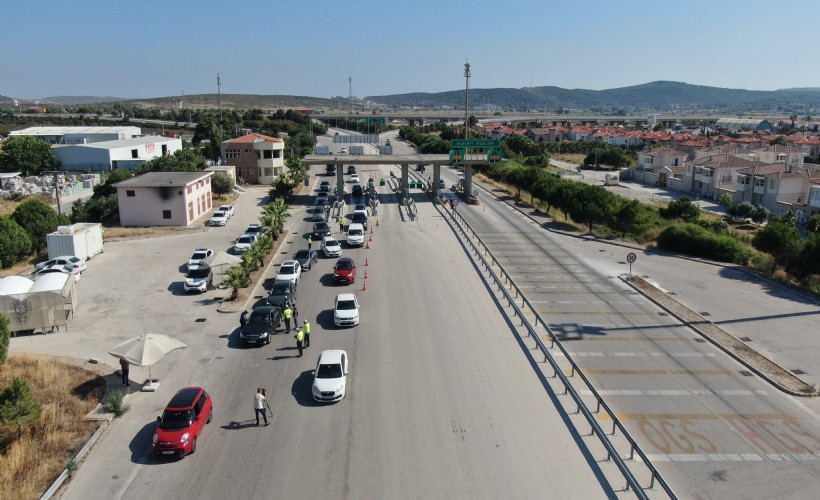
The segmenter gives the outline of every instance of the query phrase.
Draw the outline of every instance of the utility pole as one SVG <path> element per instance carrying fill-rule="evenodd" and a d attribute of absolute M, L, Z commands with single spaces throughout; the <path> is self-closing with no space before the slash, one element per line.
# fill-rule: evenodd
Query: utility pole
<path fill-rule="evenodd" d="M 220 124 L 222 120 L 221 99 L 221 78 L 220 73 L 217 73 L 218 96 L 218 104 L 219 114 Z"/>
<path fill-rule="evenodd" d="M 465 63 L 464 68 L 464 76 L 466 81 L 465 96 L 465 139 L 469 139 L 469 80 L 471 75 L 469 63 Z"/>

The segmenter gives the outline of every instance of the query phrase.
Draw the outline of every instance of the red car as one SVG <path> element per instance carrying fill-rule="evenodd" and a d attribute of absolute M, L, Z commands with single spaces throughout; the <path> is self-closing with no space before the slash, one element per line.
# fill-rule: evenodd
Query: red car
<path fill-rule="evenodd" d="M 213 407 L 211 398 L 202 387 L 186 387 L 178 391 L 167 405 L 162 416 L 157 417 L 158 424 L 153 439 L 153 449 L 155 456 L 183 456 L 196 451 L 198 438 L 204 429 L 206 424 L 211 422 L 213 414 Z"/>
<path fill-rule="evenodd" d="M 334 274 L 333 279 L 335 284 L 351 284 L 355 281 L 356 267 L 354 260 L 348 257 L 343 257 L 338 259 L 334 267 Z"/>

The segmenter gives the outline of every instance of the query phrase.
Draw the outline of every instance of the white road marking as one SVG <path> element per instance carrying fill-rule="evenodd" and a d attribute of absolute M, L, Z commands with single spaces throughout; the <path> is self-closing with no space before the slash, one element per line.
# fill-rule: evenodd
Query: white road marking
<path fill-rule="evenodd" d="M 766 396 L 769 394 L 764 390 L 681 390 L 642 390 L 620 389 L 609 389 L 607 390 L 599 390 L 597 391 L 600 396 L 695 396 Z M 578 391 L 579 394 L 587 396 L 593 395 L 591 390 L 583 389 Z"/>
<path fill-rule="evenodd" d="M 763 456 L 756 454 L 650 454 L 646 457 L 652 462 L 751 462 L 767 460 L 774 461 L 811 461 L 820 460 L 820 455 L 809 453 L 803 454 L 768 454 Z"/>
<path fill-rule="evenodd" d="M 716 357 L 715 353 L 682 352 L 683 353 L 645 352 L 569 352 L 569 356 L 586 357 L 602 357 L 606 356 L 623 357 L 671 357 L 675 358 L 698 357 Z M 564 357 L 563 352 L 557 352 L 552 355 L 555 357 Z"/>

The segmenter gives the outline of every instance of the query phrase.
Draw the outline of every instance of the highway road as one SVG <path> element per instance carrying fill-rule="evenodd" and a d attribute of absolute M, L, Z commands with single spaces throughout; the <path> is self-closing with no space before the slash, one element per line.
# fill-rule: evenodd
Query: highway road
<path fill-rule="evenodd" d="M 459 205 L 457 209 L 485 243 L 554 332 L 652 460 L 683 498 L 807 498 L 820 486 L 820 423 L 814 403 L 786 396 L 627 287 L 618 277 L 627 271 L 624 248 L 554 233 L 483 191 L 481 206 Z M 737 306 L 752 286 L 739 286 L 733 273 L 722 273 L 721 288 L 708 291 L 713 301 L 710 310 L 716 313 L 722 299 L 738 290 L 739 297 L 732 297 L 722 315 L 736 318 Z M 652 275 L 654 268 L 667 284 L 678 274 L 687 275 L 687 260 L 653 254 L 651 266 L 644 263 L 645 252 L 639 252 L 640 272 Z M 688 287 L 703 287 L 696 274 L 674 284 L 684 294 L 698 294 Z M 747 315 L 750 329 L 760 332 L 756 322 L 766 320 L 770 329 L 777 318 Z M 813 309 L 806 322 L 817 312 L 816 306 L 798 303 L 792 307 Z M 448 186 L 455 181 L 455 170 L 445 171 Z M 697 272 L 700 264 L 692 263 L 690 273 Z M 808 342 L 804 334 L 798 342 Z"/>
<path fill-rule="evenodd" d="M 297 357 L 292 335 L 278 334 L 270 345 L 249 349 L 238 346 L 237 315 L 215 311 L 222 289 L 189 296 L 181 293 L 182 266 L 195 246 L 224 249 L 256 215 L 267 189 L 255 187 L 237 201 L 237 216 L 225 226 L 169 236 L 106 243 L 105 252 L 93 258 L 78 287 L 79 305 L 68 332 L 14 338 L 11 351 L 32 351 L 100 361 L 115 366 L 106 349 L 143 332 L 164 332 L 186 342 L 189 348 L 171 353 L 151 369 L 162 385 L 156 393 L 132 393 L 126 399 L 132 410 L 111 425 L 64 490 L 62 498 L 340 498 L 529 498 L 552 493 L 563 498 L 615 498 L 624 481 L 575 427 L 569 416 L 552 402 L 557 397 L 542 376 L 532 369 L 533 361 L 461 249 L 448 226 L 429 203 L 415 222 L 408 222 L 386 189 L 370 249 L 344 249 L 358 261 L 359 278 L 353 286 L 335 287 L 329 283 L 333 259 L 323 259 L 299 282 L 299 313 L 314 322 L 312 344 L 303 358 Z M 177 461 L 158 461 L 152 456 L 150 444 L 156 417 L 178 387 L 202 384 L 214 398 L 215 416 L 199 443 L 197 454 Z M 315 405 L 310 396 L 311 373 L 320 349 L 346 348 L 351 359 L 348 397 L 334 405 Z M 279 263 L 304 245 L 311 194 L 295 197 L 286 241 L 273 263 Z M 362 304 L 362 324 L 349 330 L 332 327 L 332 299 L 339 291 L 355 291 Z M 257 387 L 266 387 L 274 414 L 269 427 L 253 426 L 252 396 Z M 147 370 L 133 367 L 131 379 L 141 382 Z M 360 172 L 383 177 L 388 167 Z M 361 276 L 367 271 L 367 292 Z"/>

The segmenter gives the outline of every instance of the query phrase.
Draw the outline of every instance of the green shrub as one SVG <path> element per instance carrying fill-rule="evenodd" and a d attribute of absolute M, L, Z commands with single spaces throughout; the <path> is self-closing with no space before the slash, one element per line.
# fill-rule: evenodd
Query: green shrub
<path fill-rule="evenodd" d="M 679 225 L 671 226 L 662 231 L 657 240 L 658 247 L 665 250 L 725 262 L 730 262 L 744 265 L 750 257 L 750 250 L 743 245 L 739 240 L 731 235 L 717 235 L 699 226 L 691 224 Z"/>
<path fill-rule="evenodd" d="M 7 358 L 9 341 L 10 333 L 8 327 L 8 318 L 0 313 L 0 366 L 5 364 Z"/>
<path fill-rule="evenodd" d="M 129 406 L 124 403 L 124 393 L 121 391 L 113 391 L 109 396 L 104 408 L 106 412 L 111 413 L 116 417 L 120 417 L 126 413 L 129 409 Z"/>

